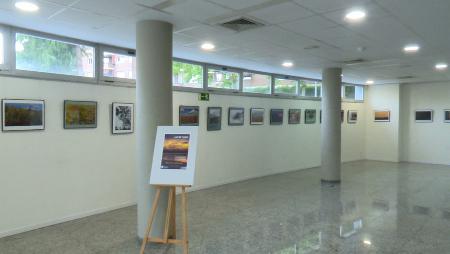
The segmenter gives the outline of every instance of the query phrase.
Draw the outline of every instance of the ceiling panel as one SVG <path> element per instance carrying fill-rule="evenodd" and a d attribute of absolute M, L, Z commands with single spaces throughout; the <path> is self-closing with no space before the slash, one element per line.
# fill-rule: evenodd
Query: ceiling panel
<path fill-rule="evenodd" d="M 362 6 L 370 2 L 372 0 L 293 0 L 296 2 L 303 6 L 304 6 L 314 11 L 319 13 L 323 13 L 342 9 L 348 9 L 356 7 Z"/>
<path fill-rule="evenodd" d="M 104 15 L 113 16 L 121 18 L 125 18 L 147 9 L 143 7 L 136 5 L 133 1 L 111 0 L 94 0 L 96 1 L 88 0 L 80 0 L 72 7 L 83 10 Z"/>
<path fill-rule="evenodd" d="M 200 21 L 205 21 L 211 18 L 224 15 L 230 12 L 230 10 L 222 7 L 218 5 L 203 1 L 199 0 L 188 0 L 179 4 L 175 4 L 169 7 L 164 9 L 166 11 L 172 14 L 180 17 L 184 17 Z"/>
<path fill-rule="evenodd" d="M 275 5 L 249 12 L 248 15 L 250 15 L 260 19 L 268 23 L 273 24 L 277 24 L 301 18 L 307 17 L 313 15 L 313 13 L 304 8 L 300 6 L 290 2 L 286 2 L 278 5 Z"/>
<path fill-rule="evenodd" d="M 118 20 L 118 19 L 111 16 L 101 15 L 91 13 L 86 11 L 82 11 L 74 9 L 68 9 L 56 15 L 51 18 L 52 21 L 60 22 L 71 25 L 73 27 L 80 27 L 85 26 L 83 27 L 94 29 L 98 29 L 109 25 L 114 22 Z"/>
<path fill-rule="evenodd" d="M 270 2 L 270 0 L 208 0 L 211 2 L 237 10 L 247 8 L 261 4 L 268 2 Z"/>
<path fill-rule="evenodd" d="M 322 30 L 328 29 L 336 26 L 338 25 L 322 17 L 318 16 L 314 16 L 308 18 L 300 19 L 295 21 L 282 24 L 280 26 L 292 32 L 293 32 L 308 36 L 313 37 L 314 34 L 316 34 Z"/>

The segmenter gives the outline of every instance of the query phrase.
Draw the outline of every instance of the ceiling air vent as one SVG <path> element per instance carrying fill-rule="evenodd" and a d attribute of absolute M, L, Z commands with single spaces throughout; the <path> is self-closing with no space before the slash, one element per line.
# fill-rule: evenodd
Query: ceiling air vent
<path fill-rule="evenodd" d="M 343 64 L 348 65 L 356 65 L 360 64 L 368 62 L 367 61 L 363 59 L 354 59 L 350 60 L 346 60 L 340 62 Z"/>
<path fill-rule="evenodd" d="M 405 76 L 402 76 L 396 78 L 399 80 L 412 79 L 416 77 L 409 75 Z"/>
<path fill-rule="evenodd" d="M 264 24 L 255 21 L 245 17 L 242 17 L 235 19 L 224 22 L 219 24 L 220 26 L 239 32 L 264 26 Z"/>

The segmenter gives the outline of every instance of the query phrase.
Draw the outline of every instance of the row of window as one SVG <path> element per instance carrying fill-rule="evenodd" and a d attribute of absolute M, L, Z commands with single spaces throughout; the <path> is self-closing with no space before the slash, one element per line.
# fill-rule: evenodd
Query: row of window
<path fill-rule="evenodd" d="M 0 70 L 7 71 L 11 74 L 26 76 L 67 80 L 75 80 L 95 82 L 116 82 L 134 85 L 136 77 L 136 59 L 134 50 L 128 50 L 105 46 L 33 32 L 7 27 L 0 26 Z M 271 95 L 282 95 L 304 97 L 321 97 L 321 82 L 294 77 L 270 74 L 190 62 L 181 60 L 173 60 L 173 85 L 177 87 L 193 89 L 230 91 L 250 94 Z M 343 85 L 342 94 L 344 99 L 360 101 L 364 99 L 363 86 Z M 100 62 L 95 61 L 102 58 Z"/>

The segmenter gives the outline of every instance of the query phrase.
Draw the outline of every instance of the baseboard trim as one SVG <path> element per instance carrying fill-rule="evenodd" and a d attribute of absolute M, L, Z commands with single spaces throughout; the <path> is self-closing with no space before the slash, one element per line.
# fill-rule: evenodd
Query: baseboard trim
<path fill-rule="evenodd" d="M 47 221 L 42 223 L 38 223 L 33 225 L 21 227 L 10 230 L 0 231 L 0 238 L 1 238 L 34 230 L 46 227 L 51 226 L 70 221 L 83 218 L 90 216 L 99 214 L 119 209 L 131 206 L 136 205 L 136 202 L 126 202 L 121 204 L 108 207 L 101 208 L 79 213 L 56 219 Z"/>

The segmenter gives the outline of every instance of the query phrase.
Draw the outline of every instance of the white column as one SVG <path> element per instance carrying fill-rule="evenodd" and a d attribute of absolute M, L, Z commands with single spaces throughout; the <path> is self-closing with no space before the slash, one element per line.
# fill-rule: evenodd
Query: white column
<path fill-rule="evenodd" d="M 321 138 L 321 144 L 322 172 L 321 176 L 323 182 L 340 182 L 341 178 L 341 78 L 342 68 L 328 68 L 323 70 L 322 81 L 322 115 Z"/>
<path fill-rule="evenodd" d="M 151 206 L 156 189 L 149 185 L 149 179 L 151 168 L 157 126 L 164 125 L 172 125 L 172 38 L 173 28 L 172 24 L 165 22 L 152 20 L 142 21 L 137 23 L 136 51 L 137 55 L 136 112 L 137 162 L 137 197 L 138 237 L 142 239 L 144 235 Z M 157 216 L 154 221 L 152 235 L 157 236 L 161 236 L 167 200 L 167 193 L 161 193 L 160 205 Z"/>

